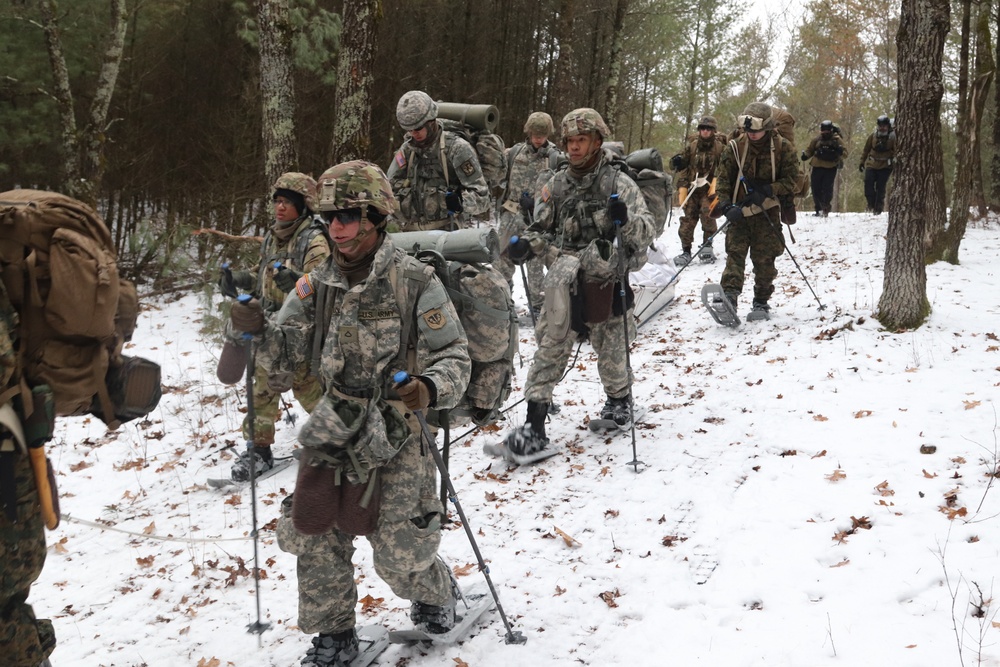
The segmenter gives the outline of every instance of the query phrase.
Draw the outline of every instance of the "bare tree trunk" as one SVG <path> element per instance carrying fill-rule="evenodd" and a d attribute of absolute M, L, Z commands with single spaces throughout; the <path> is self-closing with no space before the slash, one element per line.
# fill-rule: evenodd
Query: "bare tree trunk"
<path fill-rule="evenodd" d="M 261 100 L 262 108 L 262 134 L 265 162 L 264 167 L 266 180 L 269 187 L 283 173 L 296 167 L 298 160 L 295 138 L 295 93 L 290 54 L 291 27 L 289 23 L 287 0 L 259 0 L 258 13 Z"/>
<path fill-rule="evenodd" d="M 934 155 L 935 135 L 940 146 L 940 109 L 943 92 L 942 71 L 943 48 L 950 22 L 949 0 L 902 0 L 900 23 L 897 35 L 898 55 L 898 77 L 897 152 L 895 186 L 890 197 L 883 288 L 876 317 L 888 330 L 912 329 L 922 324 L 931 310 L 926 294 L 926 275 L 922 239 L 928 207 L 928 194 L 934 189 L 935 169 L 940 162 L 940 155 Z M 936 179 L 943 178 L 938 170 Z"/>
<path fill-rule="evenodd" d="M 628 0 L 618 0 L 614 16 L 608 73 L 608 77 L 604 118 L 613 136 L 615 136 L 618 112 L 618 92 L 620 81 L 622 65 L 622 55 L 624 36 L 624 24 L 629 4 Z"/>
<path fill-rule="evenodd" d="M 340 51 L 338 57 L 338 71 L 335 98 L 337 111 L 330 154 L 332 164 L 354 159 L 369 159 L 371 123 L 371 95 L 374 84 L 374 72 L 373 67 L 377 50 L 377 33 L 382 14 L 381 0 L 355 0 L 344 4 Z"/>
<path fill-rule="evenodd" d="M 991 209 L 996 210 L 1000 207 L 1000 113 L 994 113 L 991 134 L 993 152 L 990 162 L 991 186 L 989 197 L 989 205 Z M 994 109 L 1000 109 L 1000 81 L 994 88 Z M 1000 12 L 996 13 L 995 33 L 1000 39 Z"/>
<path fill-rule="evenodd" d="M 559 110 L 565 113 L 579 105 L 574 103 L 575 89 L 573 78 L 575 66 L 572 46 L 575 8 L 575 0 L 561 0 L 560 6 L 556 40 L 559 49 L 555 63 L 553 101 L 551 108 Z"/>
<path fill-rule="evenodd" d="M 970 101 L 970 124 L 972 156 L 972 165 L 970 200 L 970 208 L 976 208 L 978 218 L 986 217 L 988 209 L 983 182 L 982 163 L 982 125 L 985 114 L 985 108 L 991 86 L 995 77 L 996 65 L 991 44 L 990 23 L 992 3 L 988 1 L 977 3 L 975 54 L 974 61 L 976 74 L 972 85 Z"/>
<path fill-rule="evenodd" d="M 105 169 L 104 150 L 110 104 L 115 91 L 122 58 L 125 35 L 128 28 L 126 0 L 110 0 L 111 22 L 109 28 L 108 39 L 91 105 L 87 127 L 81 133 L 77 128 L 74 109 L 74 100 L 56 17 L 58 10 L 55 0 L 42 0 L 40 6 L 49 59 L 53 74 L 54 90 L 62 126 L 63 171 L 62 188 L 65 193 L 96 207 Z"/>

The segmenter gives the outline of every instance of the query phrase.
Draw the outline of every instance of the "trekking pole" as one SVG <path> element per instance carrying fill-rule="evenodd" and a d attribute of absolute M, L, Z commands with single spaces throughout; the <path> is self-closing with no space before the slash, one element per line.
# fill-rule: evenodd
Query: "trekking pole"
<path fill-rule="evenodd" d="M 441 411 L 441 416 L 440 420 L 442 424 L 441 428 L 443 436 L 443 443 L 441 451 L 445 471 L 448 469 L 450 450 L 450 415 L 448 411 Z M 440 490 L 440 496 L 442 505 L 447 509 L 447 486 L 445 481 L 449 476 L 447 472 L 442 472 L 442 480 Z M 444 522 L 448 522 L 447 511 L 444 518 Z"/>
<path fill-rule="evenodd" d="M 258 648 L 261 648 L 261 634 L 270 628 L 270 623 L 264 623 L 261 618 L 260 573 L 259 569 L 258 536 L 256 505 L 256 470 L 254 446 L 255 429 L 254 424 L 255 417 L 253 391 L 254 386 L 255 352 L 251 334 L 244 333 L 243 337 L 245 341 L 247 350 L 247 367 L 246 380 L 248 433 L 247 448 L 250 464 L 251 507 L 252 511 L 252 531 L 254 558 L 253 571 L 255 586 L 256 607 L 257 621 L 248 625 L 248 632 L 258 636 Z M 242 295 L 237 298 L 241 303 L 246 304 L 252 299 L 252 295 Z"/>
<path fill-rule="evenodd" d="M 782 235 L 779 221 L 777 229 L 764 207 L 760 206 L 763 214 L 768 223 L 768 227 L 778 236 L 784 249 L 787 253 L 809 289 L 812 295 L 819 305 L 819 310 L 822 311 L 827 308 L 821 301 L 812 287 L 803 271 L 792 253 L 785 242 L 783 234 Z M 749 194 L 753 191 L 748 181 L 743 176 L 741 178 Z"/>
<path fill-rule="evenodd" d="M 628 399 L 629 403 L 633 460 L 627 464 L 633 466 L 635 472 L 638 473 L 638 465 L 646 465 L 637 459 L 637 447 L 635 429 L 635 414 L 631 363 L 630 354 L 628 317 L 626 293 L 627 279 L 627 274 L 625 256 L 625 249 L 622 237 L 622 230 L 623 222 L 619 220 L 614 220 L 619 257 L 619 283 L 620 287 L 619 294 L 622 312 L 622 316 L 626 370 L 629 381 Z M 610 196 L 610 201 L 618 201 L 619 193 L 615 193 Z"/>
<path fill-rule="evenodd" d="M 537 323 L 536 318 L 532 304 L 531 294 L 525 268 L 523 262 L 519 264 L 520 273 L 526 296 L 528 303 L 528 307 L 532 322 L 533 328 L 537 328 Z M 511 237 L 510 244 L 512 246 L 520 240 L 519 236 L 515 235 Z"/>
<path fill-rule="evenodd" d="M 648 308 L 655 302 L 657 298 L 671 286 L 679 277 L 682 272 L 692 264 L 690 262 L 679 269 L 669 281 L 663 286 L 659 288 L 650 301 L 640 312 L 635 315 L 637 319 L 642 320 L 641 324 L 637 325 L 637 328 L 654 318 L 662 309 L 666 307 L 669 303 L 662 305 L 648 317 L 643 320 L 643 315 Z M 717 231 L 707 238 L 699 248 L 696 254 L 706 247 L 711 247 L 715 237 L 723 232 L 731 222 L 727 219 L 717 230 Z"/>
<path fill-rule="evenodd" d="M 502 607 L 496 590 L 489 574 L 489 568 L 486 564 L 477 545 L 472 529 L 461 505 L 445 464 L 435 444 L 435 439 L 430 429 L 422 410 L 412 410 L 419 422 L 424 440 L 425 439 L 446 484 L 450 498 L 455 507 L 474 552 L 480 569 L 483 573 L 502 620 L 507 631 L 505 643 L 510 644 L 526 644 L 526 637 L 520 632 L 513 630 Z M 392 377 L 397 387 L 409 381 L 410 375 L 405 371 L 399 371 Z"/>

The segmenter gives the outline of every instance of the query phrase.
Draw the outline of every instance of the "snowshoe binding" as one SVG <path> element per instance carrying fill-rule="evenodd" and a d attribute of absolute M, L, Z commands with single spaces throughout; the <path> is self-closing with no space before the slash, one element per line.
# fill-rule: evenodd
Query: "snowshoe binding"
<path fill-rule="evenodd" d="M 588 423 L 589 429 L 593 432 L 621 430 L 630 430 L 633 424 L 641 422 L 647 411 L 646 407 L 634 403 L 631 411 L 627 397 L 616 399 L 608 399 L 601 411 L 601 417 L 592 419 Z M 631 419 L 634 413 L 634 420 Z"/>
<path fill-rule="evenodd" d="M 740 321 L 736 310 L 735 299 L 726 294 L 718 284 L 708 283 L 702 288 L 702 302 L 716 322 L 724 326 L 735 328 L 739 325 Z"/>
<path fill-rule="evenodd" d="M 770 318 L 769 312 L 770 308 L 766 301 L 762 301 L 754 300 L 751 311 L 747 313 L 746 320 L 748 322 L 769 320 Z"/>
<path fill-rule="evenodd" d="M 232 468 L 232 478 L 234 482 L 248 482 L 251 477 L 251 465 L 256 466 L 255 477 L 270 470 L 274 467 L 274 458 L 270 447 L 260 447 L 254 446 L 252 456 L 249 451 L 242 451 Z"/>
<path fill-rule="evenodd" d="M 312 639 L 312 645 L 307 651 L 301 663 L 301 667 L 349 667 L 358 656 L 360 652 L 360 646 L 358 637 L 353 629 L 333 634 L 320 634 Z"/>
<path fill-rule="evenodd" d="M 697 257 L 703 263 L 714 263 L 717 258 L 711 245 L 707 245 L 698 250 Z"/>
<path fill-rule="evenodd" d="M 531 424 L 527 423 L 509 433 L 502 442 L 497 444 L 488 443 L 483 446 L 484 453 L 492 456 L 502 458 L 507 461 L 519 465 L 524 465 L 536 462 L 550 457 L 558 453 L 558 449 L 551 446 L 548 438 L 534 430 Z"/>
<path fill-rule="evenodd" d="M 682 250 L 682 253 L 674 257 L 673 261 L 676 267 L 681 268 L 687 265 L 692 261 L 692 257 L 690 249 Z"/>
<path fill-rule="evenodd" d="M 494 601 L 485 586 L 479 585 L 471 587 L 463 593 L 456 588 L 451 611 L 451 627 L 441 632 L 436 632 L 432 625 L 434 621 L 417 620 L 418 616 L 423 618 L 424 610 L 415 613 L 416 605 L 431 609 L 433 615 L 438 607 L 416 603 L 411 608 L 411 617 L 417 625 L 417 629 L 388 632 L 389 641 L 396 643 L 411 644 L 415 643 L 449 645 L 466 639 L 474 624 L 488 611 L 494 606 Z"/>

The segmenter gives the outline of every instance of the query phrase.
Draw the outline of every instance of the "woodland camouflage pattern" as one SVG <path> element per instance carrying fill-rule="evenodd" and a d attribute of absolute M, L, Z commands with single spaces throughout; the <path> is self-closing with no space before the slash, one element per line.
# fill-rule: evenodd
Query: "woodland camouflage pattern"
<path fill-rule="evenodd" d="M 312 286 L 327 285 L 331 302 L 325 311 L 331 315 L 318 373 L 323 388 L 332 395 L 344 390 L 359 391 L 390 387 L 392 374 L 403 369 L 399 349 L 404 317 L 411 318 L 410 329 L 417 338 L 413 374 L 430 379 L 436 390 L 436 408 L 454 407 L 466 390 L 471 366 L 465 335 L 451 302 L 432 269 L 405 255 L 387 237 L 376 252 L 369 278 L 351 289 L 332 259 L 308 275 Z M 434 460 L 417 436 L 409 439 L 396 456 L 377 472 L 383 483 L 377 531 L 367 537 L 373 548 L 376 571 L 400 597 L 439 606 L 450 599 L 450 582 L 445 564 L 436 556 L 440 539 L 440 504 Z M 277 527 L 280 548 L 298 556 L 299 626 L 306 633 L 337 632 L 354 626 L 357 595 L 351 558 L 354 549 L 351 538 L 337 531 L 309 538 L 294 531 L 290 517 L 284 514 Z M 276 317 L 268 320 L 258 350 L 259 363 L 271 369 L 272 374 L 290 373 L 308 361 L 316 328 L 314 296 L 303 300 L 293 291 Z M 406 419 L 412 433 L 419 434 L 418 424 L 401 401 L 388 401 Z"/>
<path fill-rule="evenodd" d="M 401 208 L 396 219 L 401 231 L 427 230 L 464 227 L 471 217 L 488 213 L 490 206 L 490 193 L 474 148 L 466 141 L 454 133 L 439 128 L 438 139 L 425 147 L 417 147 L 409 136 L 396 152 L 387 173 L 393 191 Z M 444 197 L 449 189 L 460 192 L 463 210 L 460 214 L 450 216 Z M 444 142 L 444 151 L 440 142 Z"/>
<path fill-rule="evenodd" d="M 0 507 L 0 626 L 0 645 L 3 649 L 4 667 L 37 667 L 55 648 L 55 637 L 51 621 L 35 618 L 32 606 L 26 603 L 31 586 L 40 576 L 47 553 L 38 493 L 29 458 L 22 453 L 12 439 L 8 443 L 0 444 L 0 466 L 12 465 L 16 506 L 17 522 L 11 522 L 4 508 Z M 8 298 L 5 284 L 0 283 L 0 387 L 8 387 L 14 373 L 16 362 L 13 344 L 18 326 L 18 317 Z"/>
<path fill-rule="evenodd" d="M 766 302 L 774 291 L 773 282 L 777 274 L 773 261 L 784 251 L 784 240 L 780 225 L 778 196 L 793 195 L 799 175 L 799 161 L 793 145 L 774 131 L 768 131 L 760 141 L 752 142 L 745 134 L 735 141 L 740 154 L 745 157 L 742 166 L 744 176 L 752 183 L 767 183 L 771 185 L 774 196 L 765 200 L 764 205 L 768 212 L 755 205 L 742 206 L 745 218 L 727 227 L 726 236 L 727 261 L 721 281 L 722 288 L 728 294 L 740 294 L 743 287 L 747 252 L 753 262 L 755 283 L 754 299 Z M 740 206 L 746 196 L 746 186 L 739 182 L 739 160 L 730 143 L 725 149 L 720 161 L 717 189 L 720 199 L 719 204 L 723 212 L 731 201 Z M 775 167 L 772 173 L 771 154 L 772 144 L 775 149 Z"/>
<path fill-rule="evenodd" d="M 708 195 L 709 185 L 716 176 L 716 172 L 725 144 L 714 131 L 708 140 L 704 139 L 700 135 L 687 143 L 682 153 L 683 160 L 688 166 L 678 173 L 678 188 L 690 188 L 694 180 L 699 177 L 707 178 L 707 182 L 690 193 L 684 205 L 678 233 L 683 249 L 691 249 L 693 242 L 695 228 L 700 219 L 704 243 L 717 231 L 717 224 L 709 212 L 710 201 Z M 714 119 L 705 116 L 698 125 L 715 125 Z M 712 123 L 706 123 L 709 118 Z"/>
<path fill-rule="evenodd" d="M 541 148 L 536 149 L 528 139 L 508 149 L 507 156 L 509 164 L 510 176 L 506 186 L 505 195 L 500 207 L 498 233 L 500 238 L 501 256 L 495 265 L 510 283 L 516 270 L 506 253 L 512 236 L 523 234 L 526 228 L 525 216 L 519 205 L 520 196 L 524 192 L 529 192 L 533 199 L 538 195 L 544 182 L 549 179 L 548 165 L 549 153 L 558 149 L 551 141 L 547 141 Z M 543 268 L 540 260 L 532 259 L 526 263 L 527 274 L 532 291 L 530 295 L 532 306 L 541 307 Z"/>
<path fill-rule="evenodd" d="M 535 221 L 528 235 L 534 237 L 532 248 L 540 247 L 539 240 L 549 247 L 543 251 L 548 266 L 559 253 L 577 255 L 595 240 L 613 241 L 616 236 L 615 224 L 606 216 L 609 196 L 616 192 L 628 208 L 628 222 L 620 229 L 630 269 L 639 268 L 645 259 L 645 250 L 653 239 L 654 223 L 638 187 L 631 179 L 608 164 L 612 154 L 603 148 L 596 167 L 577 180 L 568 169 L 556 172 L 543 187 L 535 208 Z M 613 398 L 627 396 L 631 383 L 625 357 L 625 334 L 619 302 L 615 307 L 617 313 L 604 322 L 589 326 L 589 337 L 598 357 L 598 370 L 607 396 Z M 550 404 L 553 390 L 562 375 L 577 336 L 573 331 L 561 342 L 548 334 L 547 313 L 543 307 L 537 334 L 539 343 L 526 382 L 524 393 L 527 400 Z M 635 331 L 630 307 L 626 319 L 629 323 L 629 340 L 634 339 Z M 587 280 L 586 272 L 581 270 L 581 279 Z"/>

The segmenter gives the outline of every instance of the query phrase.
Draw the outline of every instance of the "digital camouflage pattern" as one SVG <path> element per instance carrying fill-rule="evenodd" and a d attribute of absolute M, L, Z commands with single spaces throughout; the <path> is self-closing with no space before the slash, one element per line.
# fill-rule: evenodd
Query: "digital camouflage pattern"
<path fill-rule="evenodd" d="M 400 207 L 396 220 L 401 231 L 409 231 L 459 228 L 467 226 L 472 217 L 487 214 L 490 208 L 490 193 L 475 150 L 468 142 L 452 132 L 439 129 L 439 137 L 428 146 L 419 147 L 408 137 L 396 152 L 387 173 L 392 188 Z M 460 214 L 450 214 L 444 197 L 450 189 L 460 193 L 463 210 Z"/>
<path fill-rule="evenodd" d="M 610 195 L 616 193 L 628 208 L 628 221 L 620 228 L 630 270 L 639 267 L 645 260 L 645 250 L 653 239 L 655 226 L 639 188 L 628 176 L 610 165 L 611 154 L 605 148 L 593 170 L 576 179 L 568 168 L 555 173 L 543 187 L 535 208 L 535 221 L 529 232 L 536 254 L 544 254 L 548 266 L 558 254 L 578 255 L 597 239 L 609 242 L 616 240 L 616 227 L 606 214 Z M 563 373 L 577 335 L 572 330 L 565 340 L 559 341 L 548 332 L 547 313 L 543 307 L 536 336 L 539 342 L 525 386 L 525 398 L 537 402 L 551 402 L 552 392 Z M 625 333 L 619 303 L 617 313 L 604 322 L 589 326 L 589 337 L 598 357 L 598 370 L 608 397 L 617 398 L 627 395 L 630 384 L 625 355 Z M 629 323 L 629 341 L 635 336 L 630 307 L 626 317 Z M 587 280 L 586 271 L 581 271 L 581 280 Z"/>
<path fill-rule="evenodd" d="M 282 189 L 288 190 L 299 193 L 303 196 L 307 208 L 311 212 L 317 212 L 316 201 L 317 184 L 313 178 L 305 174 L 298 172 L 287 172 L 278 177 L 272 188 L 272 196 L 276 195 L 277 190 Z M 300 214 L 305 214 L 307 211 L 299 211 Z"/>
<path fill-rule="evenodd" d="M 258 348 L 258 361 L 276 375 L 287 374 L 309 362 L 313 336 L 327 328 L 318 373 L 321 384 L 333 396 L 391 387 L 392 374 L 412 363 L 411 374 L 429 379 L 436 391 L 436 408 L 452 408 L 464 394 L 471 367 L 465 335 L 451 302 L 432 269 L 405 255 L 387 237 L 376 251 L 369 278 L 351 288 L 332 259 L 308 275 L 317 297 L 301 298 L 293 291 L 275 318 L 269 318 Z M 434 459 L 414 436 L 378 473 L 383 488 L 377 530 L 367 537 L 373 547 L 376 571 L 400 597 L 440 606 L 451 597 L 447 568 L 436 556 L 440 540 L 441 507 Z M 284 513 L 277 527 L 280 548 L 298 556 L 299 602 L 299 626 L 305 633 L 337 632 L 354 626 L 357 597 L 354 575 L 352 538 L 337 531 L 309 538 L 294 531 L 289 513 Z M 416 350 L 412 362 L 399 352 L 404 327 L 416 333 Z M 387 402 L 405 417 L 412 434 L 419 432 L 418 423 L 399 400 Z M 316 298 L 324 293 L 329 300 L 324 310 L 330 315 L 329 324 L 316 322 Z"/>
<path fill-rule="evenodd" d="M 371 207 L 387 217 L 398 211 L 398 203 L 386 176 L 378 166 L 361 160 L 355 160 L 336 165 L 326 170 L 319 179 L 319 211 L 331 211 Z"/>
<path fill-rule="evenodd" d="M 55 636 L 51 622 L 44 619 L 36 619 L 32 607 L 26 602 L 32 585 L 40 576 L 46 556 L 46 547 L 43 522 L 35 479 L 28 457 L 21 452 L 13 439 L 0 434 L 0 466 L 11 466 L 13 471 L 16 522 L 12 522 L 4 508 L 0 507 L 0 627 L 0 643 L 5 667 L 36 667 L 51 653 L 55 645 Z M 0 387 L 7 388 L 13 381 L 17 363 L 14 343 L 18 329 L 18 316 L 9 299 L 4 283 L 0 282 Z"/>
<path fill-rule="evenodd" d="M 438 112 L 438 106 L 428 94 L 422 91 L 409 91 L 400 98 L 397 104 L 396 113 L 397 120 L 402 128 L 407 131 L 418 129 L 429 121 L 437 118 Z"/>
<path fill-rule="evenodd" d="M 511 237 L 523 234 L 527 226 L 524 213 L 518 203 L 523 192 L 529 192 L 533 200 L 540 194 L 541 187 L 550 175 L 548 163 L 550 152 L 558 150 L 550 140 L 537 150 L 528 139 L 510 148 L 507 153 L 510 174 L 505 189 L 505 194 L 500 206 L 498 232 L 500 238 L 501 256 L 494 264 L 510 283 L 516 270 L 507 253 Z M 542 290 L 543 266 L 540 259 L 530 259 L 526 265 L 526 271 L 532 291 L 530 295 L 530 305 L 540 308 L 542 303 Z"/>
<path fill-rule="evenodd" d="M 608 140 L 612 137 L 610 131 L 602 117 L 597 111 L 591 108 L 578 108 L 565 115 L 561 123 L 561 136 L 564 149 L 566 138 L 575 135 L 596 132 L 604 140 Z"/>
<path fill-rule="evenodd" d="M 735 141 L 737 156 L 731 143 L 726 147 L 720 161 L 717 189 L 720 199 L 720 207 L 724 211 L 732 201 L 739 206 L 747 195 L 746 186 L 739 181 L 740 163 L 745 177 L 752 183 L 766 183 L 772 186 L 773 196 L 765 200 L 763 209 L 755 205 L 742 206 L 745 218 L 727 227 L 726 234 L 727 261 L 720 284 L 727 294 L 740 294 L 743 288 L 746 258 L 748 251 L 754 267 L 755 286 L 754 293 L 756 299 L 766 301 L 773 292 L 773 282 L 776 276 L 774 261 L 784 250 L 784 241 L 780 226 L 778 197 L 794 194 L 799 175 L 799 161 L 792 144 L 774 131 L 768 131 L 760 141 L 752 142 L 745 134 Z M 772 146 L 774 164 L 772 170 Z"/>

